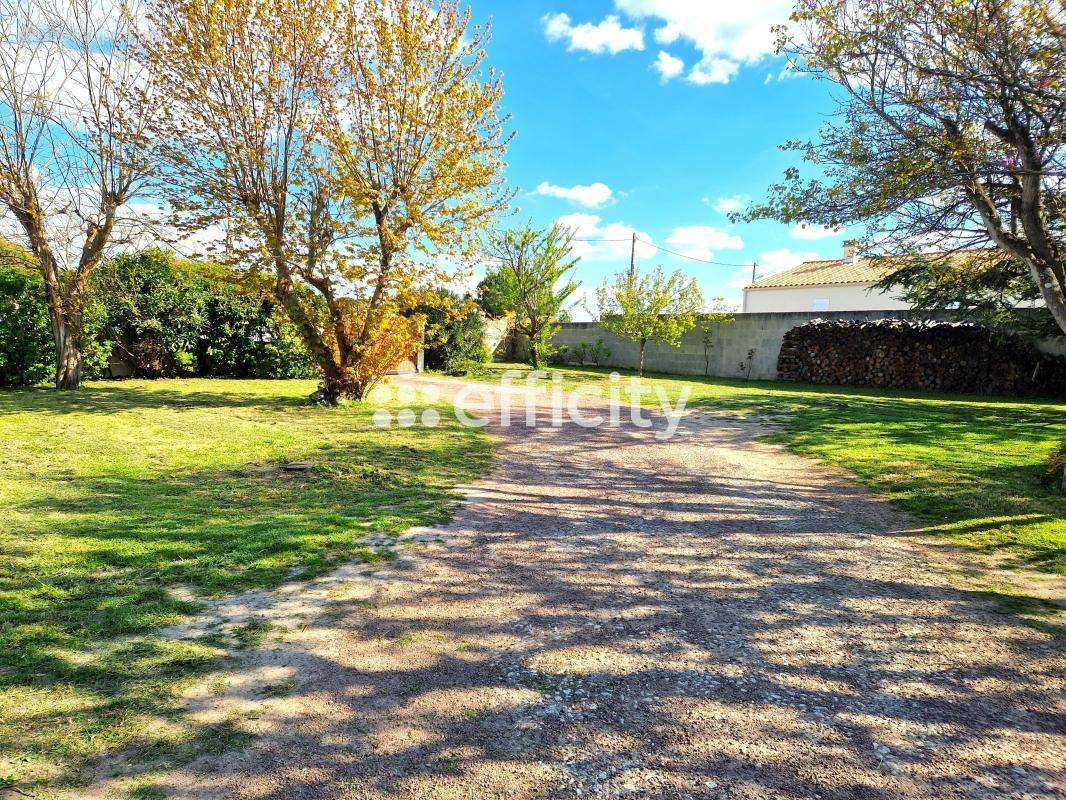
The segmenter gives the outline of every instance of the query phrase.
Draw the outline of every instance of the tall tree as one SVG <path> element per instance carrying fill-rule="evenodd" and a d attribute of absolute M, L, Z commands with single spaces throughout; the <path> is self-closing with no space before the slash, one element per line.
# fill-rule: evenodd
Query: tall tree
<path fill-rule="evenodd" d="M 497 304 L 501 308 L 514 314 L 514 329 L 527 338 L 529 359 L 534 369 L 538 369 L 551 350 L 551 340 L 564 313 L 563 307 L 579 285 L 570 276 L 579 259 L 572 256 L 572 231 L 557 225 L 543 231 L 529 226 L 518 229 L 502 231 L 490 237 L 487 254 L 497 264 L 486 280 L 493 284 Z"/>
<path fill-rule="evenodd" d="M 229 255 L 252 255 L 266 262 L 276 277 L 276 293 L 323 371 L 323 398 L 331 403 L 364 396 L 394 363 L 410 352 L 420 334 L 418 315 L 405 315 L 425 286 L 444 277 L 437 264 L 468 251 L 479 230 L 508 197 L 499 187 L 506 139 L 496 110 L 503 88 L 495 75 L 480 76 L 486 33 L 469 25 L 469 15 L 449 0 L 430 5 L 418 0 L 369 0 L 356 4 L 325 0 L 153 0 L 143 38 L 146 61 L 173 102 L 162 132 L 173 202 L 187 226 L 225 222 Z"/>
<path fill-rule="evenodd" d="M 747 217 L 823 223 L 832 226 L 865 222 L 869 228 L 868 249 L 907 253 L 939 249 L 949 256 L 920 260 L 941 279 L 949 280 L 962 252 L 985 248 L 966 257 L 965 275 L 972 281 L 974 272 L 1000 271 L 987 285 L 1010 285 L 1003 270 L 1025 278 L 1021 293 L 1039 293 L 1061 330 L 1066 332 L 1066 147 L 1066 21 L 1061 0 L 964 0 L 944 3 L 921 0 L 805 0 L 797 5 L 789 28 L 781 31 L 780 48 L 790 53 L 797 69 L 832 81 L 839 89 L 837 114 L 815 142 L 795 142 L 785 145 L 820 167 L 825 179 L 805 182 L 795 167 L 771 191 L 771 200 L 749 211 Z M 914 259 L 903 259 L 893 280 L 914 281 Z"/>
<path fill-rule="evenodd" d="M 55 387 L 69 390 L 80 386 L 86 332 L 85 315 L 92 274 L 100 265 L 110 245 L 129 236 L 131 217 L 122 218 L 121 209 L 144 189 L 150 166 L 145 125 L 152 113 L 153 97 L 134 61 L 129 58 L 130 35 L 126 16 L 118 5 L 87 0 L 0 0 L 0 206 L 35 260 L 43 280 L 56 351 Z"/>
<path fill-rule="evenodd" d="M 611 279 L 604 281 L 597 294 L 601 318 L 600 323 L 605 329 L 621 337 L 637 342 L 639 347 L 638 374 L 643 374 L 646 346 L 649 341 L 658 341 L 678 348 L 682 336 L 696 325 L 703 303 L 703 298 L 697 282 L 679 270 L 668 275 L 659 267 L 652 271 L 644 274 L 634 269 L 618 273 Z"/>

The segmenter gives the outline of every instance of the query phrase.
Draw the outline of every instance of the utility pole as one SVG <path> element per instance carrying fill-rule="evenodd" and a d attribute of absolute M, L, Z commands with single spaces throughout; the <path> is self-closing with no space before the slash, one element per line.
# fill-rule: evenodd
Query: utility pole
<path fill-rule="evenodd" d="M 632 234 L 631 249 L 630 278 L 635 278 L 636 270 L 636 244 L 637 238 L 635 230 Z"/>
<path fill-rule="evenodd" d="M 753 261 L 752 268 L 752 282 L 753 284 L 756 280 L 757 262 Z"/>

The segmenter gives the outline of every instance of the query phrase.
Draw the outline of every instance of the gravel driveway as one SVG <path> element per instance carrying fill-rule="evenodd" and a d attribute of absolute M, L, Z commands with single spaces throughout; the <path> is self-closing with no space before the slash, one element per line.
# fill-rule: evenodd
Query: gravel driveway
<path fill-rule="evenodd" d="M 638 428 L 495 428 L 500 444 L 492 473 L 467 490 L 468 502 L 450 527 L 412 533 L 412 554 L 369 577 L 354 565 L 324 579 L 235 598 L 214 610 L 233 619 L 261 613 L 276 624 L 275 632 L 230 675 L 232 689 L 224 695 L 204 689 L 190 695 L 193 716 L 206 724 L 226 720 L 258 735 L 247 750 L 169 773 L 158 785 L 169 798 L 507 798 L 631 797 L 642 798 L 1062 798 L 1066 748 L 1061 640 L 996 608 L 981 594 L 954 589 L 906 538 L 907 521 L 836 474 L 757 440 L 758 424 L 691 414 L 670 442 Z M 460 384 L 438 381 L 446 393 Z"/>

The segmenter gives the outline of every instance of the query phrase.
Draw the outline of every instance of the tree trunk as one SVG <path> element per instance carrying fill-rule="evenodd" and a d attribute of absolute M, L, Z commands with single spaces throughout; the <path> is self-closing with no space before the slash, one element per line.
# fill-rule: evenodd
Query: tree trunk
<path fill-rule="evenodd" d="M 540 369 L 540 359 L 539 346 L 533 343 L 532 339 L 530 339 L 529 350 L 530 363 L 534 371 Z"/>
<path fill-rule="evenodd" d="M 330 406 L 337 406 L 344 402 L 352 400 L 363 400 L 367 392 L 367 386 L 361 381 L 342 371 L 331 366 L 323 368 L 323 386 L 321 392 L 323 401 Z"/>
<path fill-rule="evenodd" d="M 1047 307 L 1064 335 L 1066 335 L 1066 296 L 1051 269 L 1041 267 L 1029 259 L 1029 265 L 1032 276 L 1037 283 Z"/>
<path fill-rule="evenodd" d="M 76 335 L 66 320 L 56 317 L 53 321 L 53 328 L 56 347 L 55 387 L 65 391 L 80 388 L 82 355 Z"/>
<path fill-rule="evenodd" d="M 646 340 L 640 339 L 638 368 L 638 376 L 643 376 L 645 358 Z"/>

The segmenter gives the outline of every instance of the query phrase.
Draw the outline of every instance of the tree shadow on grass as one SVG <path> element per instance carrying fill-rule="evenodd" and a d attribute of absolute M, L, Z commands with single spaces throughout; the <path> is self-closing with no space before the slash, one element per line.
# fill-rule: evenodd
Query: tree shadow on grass
<path fill-rule="evenodd" d="M 36 388 L 0 391 L 0 415 L 33 413 L 53 415 L 76 414 L 105 414 L 142 409 L 168 409 L 211 408 L 228 409 L 249 408 L 281 411 L 309 405 L 308 397 L 315 386 L 311 381 L 247 381 L 223 379 L 197 380 L 186 385 L 210 385 L 210 390 L 195 390 L 185 387 L 180 379 L 162 379 L 155 381 L 143 380 L 92 382 L 75 391 L 60 391 L 50 388 Z"/>
<path fill-rule="evenodd" d="M 249 587 L 274 586 L 296 575 L 314 577 L 345 561 L 377 562 L 392 555 L 380 542 L 368 546 L 366 536 L 389 537 L 413 526 L 445 522 L 458 502 L 453 485 L 479 473 L 487 452 L 467 432 L 454 431 L 416 439 L 380 435 L 361 440 L 357 453 L 331 445 L 289 454 L 314 465 L 310 473 L 291 474 L 262 462 L 230 470 L 185 470 L 144 478 L 116 470 L 62 478 L 62 494 L 54 494 L 41 482 L 32 495 L 9 508 L 34 525 L 32 532 L 11 531 L 0 566 L 0 752 L 27 759 L 28 771 L 60 769 L 59 784 L 78 778 L 101 751 L 118 749 L 148 719 L 174 713 L 173 686 L 215 663 L 222 651 L 211 641 L 197 643 L 161 641 L 154 634 L 197 609 L 198 603 L 170 591 L 177 586 L 196 594 L 217 595 Z M 180 750 L 197 750 L 195 730 L 172 744 Z"/>

